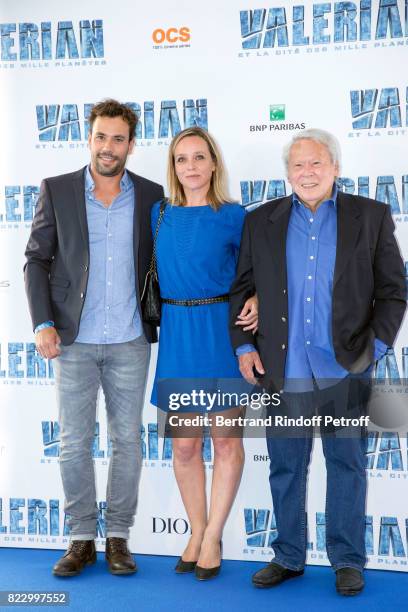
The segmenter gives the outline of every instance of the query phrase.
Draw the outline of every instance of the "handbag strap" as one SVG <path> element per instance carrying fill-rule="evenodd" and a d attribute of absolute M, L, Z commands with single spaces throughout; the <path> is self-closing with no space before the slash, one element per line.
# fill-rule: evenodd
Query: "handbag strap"
<path fill-rule="evenodd" d="M 166 204 L 165 200 L 163 200 L 160 205 L 160 211 L 156 226 L 153 242 L 152 256 L 150 265 L 149 270 L 150 273 L 154 271 L 156 271 L 156 247 L 159 228 L 163 217 L 166 205 Z"/>

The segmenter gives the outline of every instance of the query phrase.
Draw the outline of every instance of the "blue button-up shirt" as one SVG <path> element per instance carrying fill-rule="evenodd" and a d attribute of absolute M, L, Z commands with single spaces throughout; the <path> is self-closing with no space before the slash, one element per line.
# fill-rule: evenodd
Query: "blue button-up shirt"
<path fill-rule="evenodd" d="M 330 379 L 342 379 L 349 373 L 336 361 L 332 335 L 332 294 L 337 242 L 337 212 L 336 208 L 337 186 L 335 185 L 330 199 L 322 202 L 313 214 L 293 193 L 291 213 L 287 232 L 286 257 L 288 292 L 288 317 L 289 325 L 287 357 L 285 367 L 285 390 L 305 390 L 313 388 L 313 377 L 321 387 L 331 384 Z M 375 359 L 379 358 L 385 353 L 387 346 L 377 338 L 375 344 Z M 235 351 L 239 355 L 254 349 L 253 345 L 243 345 Z"/>
<path fill-rule="evenodd" d="M 337 242 L 337 214 L 336 207 L 337 187 L 334 188 L 331 198 L 321 203 L 314 214 L 294 194 L 286 241 L 286 256 L 288 291 L 288 307 L 289 321 L 288 350 L 285 369 L 285 381 L 314 378 L 322 381 L 333 378 L 343 378 L 349 374 L 336 360 L 333 346 L 332 329 L 332 294 Z"/>
<path fill-rule="evenodd" d="M 88 225 L 90 257 L 88 285 L 77 338 L 75 342 L 98 344 L 106 344 L 126 342 L 136 338 L 142 334 L 142 325 L 136 298 L 134 252 L 133 247 L 133 220 L 135 205 L 135 196 L 133 183 L 126 171 L 120 182 L 120 192 L 109 207 L 105 206 L 94 197 L 95 185 L 88 166 L 86 171 L 85 184 L 86 212 Z"/>

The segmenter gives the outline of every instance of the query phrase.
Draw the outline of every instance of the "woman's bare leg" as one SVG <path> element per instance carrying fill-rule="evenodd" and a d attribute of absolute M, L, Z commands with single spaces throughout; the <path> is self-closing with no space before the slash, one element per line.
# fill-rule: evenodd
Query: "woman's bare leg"
<path fill-rule="evenodd" d="M 195 429 L 185 430 L 185 435 L 190 435 L 195 437 L 177 437 L 183 435 L 183 430 L 179 429 L 173 438 L 173 466 L 177 482 L 185 509 L 188 517 L 192 532 L 189 542 L 182 555 L 183 561 L 197 561 L 201 546 L 203 536 L 207 522 L 207 509 L 205 485 L 205 469 L 202 457 L 202 430 Z M 186 413 L 182 416 L 189 417 Z"/>
<path fill-rule="evenodd" d="M 212 427 L 212 435 L 214 447 L 214 463 L 210 505 L 207 525 L 202 542 L 198 564 L 200 567 L 209 568 L 218 566 L 220 562 L 220 543 L 224 526 L 236 495 L 242 474 L 244 459 L 244 450 L 242 440 L 242 427 L 224 427 Z M 242 414 L 241 409 L 232 409 L 222 413 L 225 418 L 233 418 Z"/>

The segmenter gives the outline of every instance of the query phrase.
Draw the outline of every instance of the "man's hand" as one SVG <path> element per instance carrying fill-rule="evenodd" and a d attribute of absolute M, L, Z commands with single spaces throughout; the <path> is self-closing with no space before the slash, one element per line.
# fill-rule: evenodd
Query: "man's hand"
<path fill-rule="evenodd" d="M 258 328 L 258 299 L 256 294 L 245 302 L 244 306 L 237 318 L 235 325 L 243 326 L 243 331 L 248 331 L 252 330 L 253 334 L 255 334 Z"/>
<path fill-rule="evenodd" d="M 61 353 L 60 348 L 61 340 L 55 328 L 53 327 L 48 327 L 37 332 L 35 336 L 35 340 L 38 353 L 44 358 L 52 359 L 56 357 Z"/>
<path fill-rule="evenodd" d="M 248 383 L 253 384 L 257 384 L 258 382 L 254 375 L 253 367 L 260 375 L 266 374 L 261 360 L 257 351 L 252 351 L 247 353 L 246 353 L 239 356 L 239 368 L 242 375 Z"/>

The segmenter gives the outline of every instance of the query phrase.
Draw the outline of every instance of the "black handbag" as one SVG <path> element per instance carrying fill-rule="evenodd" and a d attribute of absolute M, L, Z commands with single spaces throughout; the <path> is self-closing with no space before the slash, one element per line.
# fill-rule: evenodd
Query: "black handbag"
<path fill-rule="evenodd" d="M 166 202 L 163 200 L 160 206 L 160 211 L 156 227 L 153 244 L 152 256 L 149 269 L 146 276 L 141 298 L 142 318 L 144 322 L 155 325 L 159 325 L 161 316 L 161 305 L 160 290 L 157 271 L 156 256 L 156 245 L 158 232 L 165 210 Z"/>

